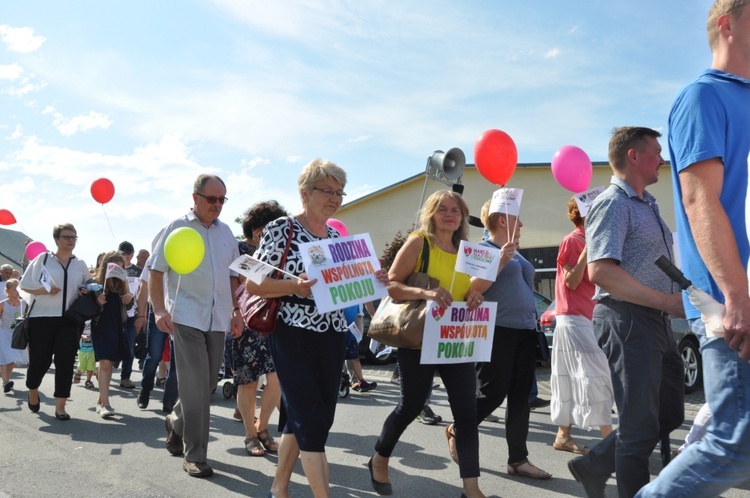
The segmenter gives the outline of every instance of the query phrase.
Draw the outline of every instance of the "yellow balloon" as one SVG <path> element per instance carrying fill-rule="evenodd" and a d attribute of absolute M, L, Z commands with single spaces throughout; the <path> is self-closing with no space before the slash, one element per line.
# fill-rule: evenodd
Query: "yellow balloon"
<path fill-rule="evenodd" d="M 202 237 L 195 229 L 188 227 L 180 227 L 169 234 L 164 245 L 164 256 L 171 269 L 181 275 L 193 272 L 201 263 L 204 257 L 205 251 L 205 245 Z"/>

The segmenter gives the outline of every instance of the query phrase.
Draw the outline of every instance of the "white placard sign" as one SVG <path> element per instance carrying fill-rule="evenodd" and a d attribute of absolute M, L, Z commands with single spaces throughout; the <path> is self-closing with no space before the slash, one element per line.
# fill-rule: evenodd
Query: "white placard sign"
<path fill-rule="evenodd" d="M 365 233 L 346 237 L 325 239 L 301 244 L 300 251 L 308 279 L 318 279 L 311 289 L 319 313 L 328 312 L 379 299 L 388 295 L 387 287 L 375 277 L 374 273 L 381 267 L 372 243 L 369 233 Z"/>
<path fill-rule="evenodd" d="M 486 362 L 490 361 L 493 343 L 497 302 L 486 302 L 473 311 L 469 311 L 465 302 L 454 302 L 449 308 L 440 308 L 435 301 L 427 301 L 427 309 L 420 363 L 425 364 L 446 364 L 455 363 Z"/>
<path fill-rule="evenodd" d="M 461 241 L 455 268 L 456 271 L 487 280 L 495 281 L 497 275 L 501 253 L 499 249 L 466 241 Z"/>
<path fill-rule="evenodd" d="M 46 267 L 43 265 L 41 272 L 40 278 L 40 282 L 44 289 L 49 293 L 54 283 Z"/>
<path fill-rule="evenodd" d="M 502 188 L 495 191 L 493 194 L 490 206 L 490 213 L 494 213 L 497 212 L 514 216 L 518 216 L 520 209 L 523 193 L 523 189 L 515 188 Z"/>
<path fill-rule="evenodd" d="M 605 186 L 599 186 L 592 189 L 574 195 L 577 206 L 580 213 L 581 217 L 586 217 L 591 205 L 596 197 L 600 194 L 605 190 Z"/>
<path fill-rule="evenodd" d="M 276 269 L 274 266 L 256 259 L 249 255 L 241 255 L 231 263 L 229 267 L 232 270 L 244 276 L 256 284 L 260 285 L 265 277 Z"/>

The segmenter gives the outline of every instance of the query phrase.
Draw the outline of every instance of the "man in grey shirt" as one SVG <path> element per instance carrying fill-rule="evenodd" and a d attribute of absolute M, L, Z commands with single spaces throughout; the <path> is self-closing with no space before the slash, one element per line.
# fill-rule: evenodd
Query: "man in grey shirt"
<path fill-rule="evenodd" d="M 191 477 L 208 477 L 214 472 L 206 462 L 210 417 L 210 395 L 218 383 L 218 374 L 224 347 L 224 335 L 230 328 L 235 338 L 242 332 L 243 322 L 234 297 L 234 291 L 239 284 L 237 275 L 229 270 L 229 266 L 239 255 L 236 241 L 229 227 L 218 220 L 225 200 L 226 186 L 218 176 L 200 175 L 195 181 L 193 195 L 194 207 L 190 212 L 168 224 L 154 250 L 154 257 L 149 274 L 148 288 L 158 329 L 173 336 L 175 356 L 182 366 L 178 371 L 179 399 L 171 414 L 166 416 L 167 450 L 174 455 L 180 455 L 185 452 L 183 468 Z M 170 268 L 164 254 L 164 244 L 171 232 L 181 227 L 191 227 L 202 236 L 205 247 L 205 255 L 199 266 L 192 272 L 180 275 Z M 163 283 L 167 275 L 167 294 L 169 310 L 166 305 Z"/>
<path fill-rule="evenodd" d="M 683 363 L 676 346 L 668 315 L 684 316 L 681 293 L 654 263 L 662 255 L 673 260 L 671 232 L 661 217 L 655 199 L 644 188 L 658 181 L 659 169 L 664 163 L 656 130 L 639 127 L 622 127 L 615 130 L 609 145 L 609 159 L 613 174 L 611 184 L 593 203 L 586 219 L 588 246 L 588 268 L 590 279 L 596 286 L 593 326 L 599 343 L 609 360 L 619 418 L 618 429 L 593 448 L 590 453 L 569 462 L 568 466 L 575 479 L 582 483 L 588 497 L 603 497 L 607 478 L 616 471 L 619 497 L 632 497 L 650 480 L 648 460 L 660 438 L 680 426 L 684 417 Z"/>

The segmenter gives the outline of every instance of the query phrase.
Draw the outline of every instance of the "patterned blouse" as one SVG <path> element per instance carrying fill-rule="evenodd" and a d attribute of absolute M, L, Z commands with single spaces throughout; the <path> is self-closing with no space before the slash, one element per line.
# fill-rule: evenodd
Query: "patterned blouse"
<path fill-rule="evenodd" d="M 346 332 L 347 326 L 342 310 L 319 314 L 312 298 L 306 298 L 296 295 L 282 297 L 281 313 L 280 318 L 288 326 L 301 328 L 315 332 L 325 332 L 329 331 Z M 267 224 L 263 230 L 260 243 L 253 257 L 277 267 L 282 259 L 288 238 L 290 225 L 290 218 L 282 217 Z M 296 218 L 291 217 L 293 225 L 293 235 L 290 248 L 284 270 L 294 275 L 305 273 L 305 269 L 299 249 L 300 244 L 314 241 L 323 240 L 305 229 Z M 339 233 L 331 227 L 327 227 L 328 231 L 328 238 L 335 238 L 340 237 Z M 289 275 L 282 274 L 282 279 L 292 279 Z"/>

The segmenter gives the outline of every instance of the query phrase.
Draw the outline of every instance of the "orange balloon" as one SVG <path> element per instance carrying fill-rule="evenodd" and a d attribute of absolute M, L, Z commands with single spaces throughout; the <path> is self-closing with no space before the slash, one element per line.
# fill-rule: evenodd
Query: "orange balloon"
<path fill-rule="evenodd" d="M 90 189 L 92 197 L 99 203 L 104 204 L 110 201 L 114 196 L 115 192 L 115 188 L 112 182 L 106 178 L 99 178 L 93 182 Z"/>
<path fill-rule="evenodd" d="M 16 219 L 14 215 L 9 210 L 5 209 L 0 209 L 0 225 L 12 225 L 16 223 Z"/>
<path fill-rule="evenodd" d="M 474 159 L 477 169 L 482 176 L 490 182 L 501 186 L 506 185 L 516 169 L 518 158 L 517 148 L 511 137 L 506 133 L 500 130 L 494 129 L 486 130 L 477 140 L 474 149 Z"/>

